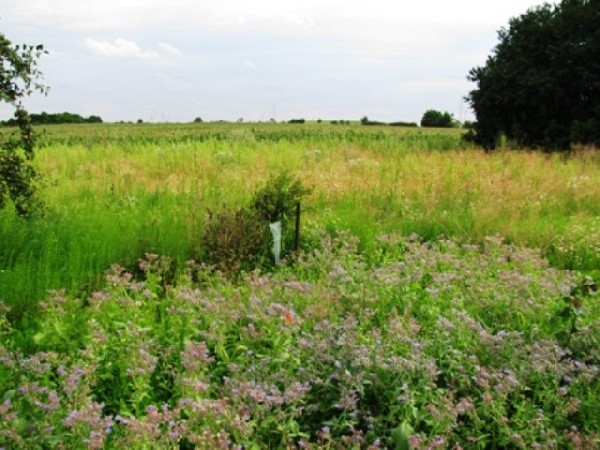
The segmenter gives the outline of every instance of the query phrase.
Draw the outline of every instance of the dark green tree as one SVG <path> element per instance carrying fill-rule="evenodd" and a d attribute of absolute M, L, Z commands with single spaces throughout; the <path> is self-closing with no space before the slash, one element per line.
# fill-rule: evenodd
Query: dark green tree
<path fill-rule="evenodd" d="M 420 123 L 421 127 L 436 127 L 449 128 L 454 125 L 454 120 L 451 113 L 445 112 L 441 112 L 436 110 L 430 109 L 424 113 Z"/>
<path fill-rule="evenodd" d="M 494 149 L 502 135 L 520 146 L 550 150 L 559 149 L 569 149 L 572 143 L 600 145 L 600 25 L 600 0 L 564 0 L 555 6 L 547 4 L 530 9 L 525 14 L 510 20 L 508 28 L 501 29 L 498 33 L 499 42 L 483 66 L 472 68 L 467 78 L 478 85 L 466 98 L 475 113 L 477 120 L 470 135 L 471 139 L 488 149 Z"/>
<path fill-rule="evenodd" d="M 31 213 L 36 205 L 34 182 L 36 178 L 36 173 L 31 163 L 34 157 L 35 137 L 32 129 L 30 116 L 23 105 L 23 99 L 28 96 L 35 90 L 46 92 L 46 88 L 40 83 L 41 73 L 37 66 L 37 61 L 44 52 L 43 46 L 19 45 L 13 45 L 4 35 L 0 33 L 0 100 L 13 106 L 15 110 L 14 115 L 18 128 L 17 132 L 8 133 L 0 136 L 0 208 L 4 207 L 10 199 L 13 203 L 17 212 L 21 215 L 27 215 Z"/>

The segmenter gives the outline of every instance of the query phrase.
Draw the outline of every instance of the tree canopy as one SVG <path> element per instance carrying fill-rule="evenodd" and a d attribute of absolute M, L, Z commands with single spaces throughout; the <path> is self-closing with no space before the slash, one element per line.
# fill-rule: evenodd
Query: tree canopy
<path fill-rule="evenodd" d="M 423 127 L 436 127 L 449 128 L 453 126 L 454 120 L 451 114 L 447 112 L 443 112 L 431 109 L 425 112 L 422 117 L 420 124 Z"/>
<path fill-rule="evenodd" d="M 34 154 L 35 137 L 31 125 L 31 119 L 21 102 L 35 90 L 45 92 L 46 88 L 39 82 L 41 74 L 37 67 L 37 61 L 44 52 L 43 45 L 32 46 L 28 45 L 14 45 L 0 32 L 0 100 L 13 106 L 15 110 L 14 116 L 18 132 L 6 135 L 0 135 L 0 208 L 4 207 L 8 200 L 12 201 L 18 213 L 25 216 L 31 212 L 35 205 L 34 190 L 35 170 L 31 164 Z"/>
<path fill-rule="evenodd" d="M 521 16 L 511 19 L 508 27 L 498 31 L 499 42 L 484 66 L 471 69 L 467 78 L 478 85 L 466 98 L 475 113 L 477 120 L 471 137 L 478 143 L 489 149 L 494 148 L 502 135 L 520 146 L 533 148 L 558 149 L 569 149 L 574 143 L 600 145 L 600 25 L 600 0 L 563 0 L 559 5 L 546 4 L 531 9 Z"/>

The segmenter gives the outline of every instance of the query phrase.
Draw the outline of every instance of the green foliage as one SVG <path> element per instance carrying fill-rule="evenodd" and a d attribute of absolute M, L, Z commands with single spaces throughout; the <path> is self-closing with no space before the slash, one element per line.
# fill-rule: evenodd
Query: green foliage
<path fill-rule="evenodd" d="M 285 172 L 268 180 L 265 185 L 257 190 L 252 197 L 251 206 L 237 209 L 225 208 L 217 213 L 209 213 L 205 226 L 201 249 L 207 263 L 215 265 L 223 273 L 235 274 L 242 270 L 249 271 L 261 265 L 268 265 L 271 258 L 270 253 L 272 238 L 269 229 L 269 224 L 278 221 L 282 222 L 282 243 L 285 255 L 291 251 L 294 227 L 293 219 L 296 208 L 303 196 L 311 192 L 298 180 Z"/>
<path fill-rule="evenodd" d="M 395 450 L 409 450 L 410 447 L 408 439 L 410 436 L 414 435 L 414 431 L 411 427 L 407 422 L 402 422 L 398 427 L 392 430 L 392 442 L 393 440 Z"/>
<path fill-rule="evenodd" d="M 379 235 L 373 252 L 380 257 L 368 265 L 355 237 L 340 229 L 335 237 L 322 232 L 317 248 L 301 253 L 295 263 L 271 274 L 252 273 L 232 282 L 191 261 L 173 277 L 170 260 L 148 254 L 138 262 L 143 282 L 117 264 L 106 272 L 104 287 L 85 297 L 55 291 L 40 306 L 40 314 L 32 328 L 20 333 L 7 321 L 7 308 L 0 302 L 0 446 L 13 449 L 58 448 L 333 448 L 597 448 L 600 430 L 597 418 L 600 401 L 599 309 L 594 285 L 573 272 L 551 269 L 535 250 L 508 245 L 500 238 L 487 238 L 482 246 L 466 245 L 450 240 L 423 243 L 417 236 Z"/>
<path fill-rule="evenodd" d="M 247 208 L 234 209 L 226 207 L 221 211 L 214 213 L 209 212 L 205 225 L 204 232 L 201 243 L 201 250 L 207 263 L 213 265 L 222 272 L 228 274 L 236 274 L 243 270 L 251 270 L 268 260 L 269 235 L 268 224 L 253 209 Z"/>
<path fill-rule="evenodd" d="M 430 127 L 449 128 L 453 126 L 454 122 L 453 118 L 451 114 L 447 112 L 441 112 L 436 110 L 430 109 L 425 112 L 422 117 L 420 124 L 423 127 Z"/>
<path fill-rule="evenodd" d="M 295 178 L 288 173 L 284 172 L 279 175 L 268 180 L 265 185 L 254 193 L 252 200 L 253 205 L 258 215 L 268 223 L 272 223 L 280 221 L 282 224 L 282 240 L 283 254 L 289 254 L 292 250 L 294 235 L 295 225 L 294 221 L 297 207 L 300 206 L 302 198 L 311 193 L 312 189 L 304 187 L 301 181 Z"/>
<path fill-rule="evenodd" d="M 31 125 L 31 118 L 22 105 L 23 98 L 30 95 L 34 89 L 45 93 L 45 87 L 36 81 L 42 76 L 37 67 L 37 61 L 44 52 L 43 46 L 24 46 L 14 45 L 0 33 L 0 100 L 11 104 L 15 109 L 15 122 L 18 127 L 18 131 L 9 135 L 0 135 L 0 209 L 6 206 L 8 199 L 12 202 L 20 215 L 30 215 L 36 207 L 38 203 L 34 197 L 36 173 L 31 163 L 34 156 L 35 138 Z"/>
<path fill-rule="evenodd" d="M 396 121 L 398 122 L 393 122 L 389 123 L 390 126 L 399 127 L 409 127 L 414 128 L 418 126 L 417 123 L 413 122 Z"/>
<path fill-rule="evenodd" d="M 572 143 L 600 145 L 600 45 L 600 3 L 596 1 L 580 0 L 563 0 L 559 5 L 546 4 L 531 9 L 526 13 L 510 20 L 508 29 L 501 29 L 498 34 L 499 42 L 484 66 L 473 68 L 469 73 L 468 79 L 477 84 L 477 88 L 471 91 L 467 98 L 477 118 L 471 138 L 488 149 L 495 148 L 502 134 L 519 146 L 551 149 L 569 149 Z"/>
<path fill-rule="evenodd" d="M 367 116 L 363 116 L 360 120 L 361 125 L 371 126 L 384 125 L 386 124 L 383 122 L 376 121 L 370 120 Z"/>
<path fill-rule="evenodd" d="M 68 112 L 56 113 L 49 113 L 43 112 L 39 114 L 34 113 L 30 114 L 31 124 L 36 125 L 61 124 L 72 124 L 95 123 L 103 123 L 101 117 L 93 115 L 86 118 L 78 114 Z M 19 125 L 15 119 L 9 119 L 3 123 L 9 126 L 14 126 Z"/>
<path fill-rule="evenodd" d="M 281 221 L 285 223 L 292 217 L 297 204 L 299 204 L 303 196 L 309 194 L 311 190 L 304 187 L 299 179 L 296 179 L 288 173 L 284 172 L 279 175 L 268 180 L 264 186 L 256 191 L 253 196 L 252 202 L 259 216 L 270 223 Z"/>

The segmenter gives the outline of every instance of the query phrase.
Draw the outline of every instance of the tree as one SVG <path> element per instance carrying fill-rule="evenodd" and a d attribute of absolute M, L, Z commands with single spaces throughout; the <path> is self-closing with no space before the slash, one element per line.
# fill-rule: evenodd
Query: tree
<path fill-rule="evenodd" d="M 34 182 L 36 178 L 36 173 L 31 163 L 34 157 L 35 137 L 32 129 L 30 117 L 22 103 L 23 99 L 28 96 L 35 90 L 46 92 L 47 88 L 37 81 L 41 78 L 41 73 L 37 67 L 37 62 L 41 55 L 45 52 L 42 45 L 33 46 L 29 45 L 13 45 L 4 35 L 0 33 L 0 100 L 8 103 L 15 108 L 14 116 L 19 130 L 15 133 L 0 136 L 0 208 L 6 206 L 8 200 L 12 201 L 17 212 L 21 215 L 29 215 L 36 206 Z"/>
<path fill-rule="evenodd" d="M 431 109 L 426 111 L 423 115 L 420 123 L 422 127 L 436 127 L 449 128 L 454 125 L 454 120 L 451 113 L 446 112 L 442 112 L 435 110 Z"/>
<path fill-rule="evenodd" d="M 600 0 L 563 0 L 560 4 L 552 6 L 547 4 L 528 10 L 525 14 L 510 20 L 508 29 L 502 29 L 498 32 L 499 42 L 483 67 L 475 67 L 469 72 L 468 79 L 478 85 L 466 98 L 473 110 L 477 119 L 470 137 L 476 142 L 488 149 L 494 148 L 502 135 L 520 146 L 549 149 L 568 149 L 574 143 L 600 145 L 600 26 Z"/>

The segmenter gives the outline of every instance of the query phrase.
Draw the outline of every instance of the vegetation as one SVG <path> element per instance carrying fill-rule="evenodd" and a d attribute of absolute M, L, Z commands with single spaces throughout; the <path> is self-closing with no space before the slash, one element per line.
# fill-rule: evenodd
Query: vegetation
<path fill-rule="evenodd" d="M 454 126 L 454 120 L 451 114 L 447 112 L 441 112 L 436 110 L 430 109 L 424 113 L 420 123 L 422 127 L 432 127 L 449 128 Z"/>
<path fill-rule="evenodd" d="M 38 195 L 45 205 L 45 216 L 22 223 L 9 209 L 0 214 L 0 233 L 11 238 L 0 240 L 0 289 L 2 299 L 11 305 L 14 316 L 20 316 L 52 289 L 66 288 L 85 297 L 101 284 L 103 271 L 115 261 L 129 268 L 147 251 L 171 256 L 180 265 L 199 254 L 208 210 L 218 213 L 224 203 L 233 211 L 251 204 L 251 196 L 275 174 L 286 171 L 314 191 L 303 200 L 303 227 L 316 223 L 328 230 L 347 229 L 360 238 L 361 249 L 368 252 L 376 235 L 381 232 L 417 233 L 427 240 L 443 235 L 474 242 L 498 233 L 515 243 L 540 248 L 556 267 L 591 271 L 599 266 L 600 240 L 596 216 L 600 215 L 600 186 L 597 153 L 584 150 L 566 160 L 558 155 L 549 157 L 535 153 L 512 154 L 502 151 L 490 156 L 462 141 L 460 130 L 315 125 L 249 124 L 196 124 L 168 125 L 105 124 L 50 127 L 41 139 L 34 166 L 46 180 Z"/>
<path fill-rule="evenodd" d="M 370 120 L 367 116 L 363 116 L 360 120 L 361 125 L 373 126 L 382 125 L 386 125 L 382 122 Z"/>
<path fill-rule="evenodd" d="M 2 309 L 0 392 L 4 393 L 0 411 L 0 445 L 10 448 L 230 448 L 241 444 L 246 448 L 427 448 L 460 446 L 464 448 L 596 448 L 600 439 L 597 411 L 600 407 L 599 309 L 593 282 L 577 274 L 551 269 L 536 251 L 505 244 L 501 238 L 487 238 L 479 245 L 465 245 L 449 239 L 431 243 L 390 233 L 380 235 L 369 256 L 359 250 L 357 238 L 340 231 L 336 236 L 315 232 L 315 248 L 300 254 L 295 262 L 272 273 L 251 272 L 235 284 L 192 262 L 174 277 L 170 260 L 149 253 L 138 262 L 138 277 L 116 264 L 106 274 L 106 285 L 83 300 L 55 291 L 41 305 L 40 319 L 28 328 L 29 348 L 23 350 L 24 333 L 11 327 Z"/>
<path fill-rule="evenodd" d="M 256 448 L 453 448 L 596 448 L 600 443 L 600 378 L 598 282 L 600 278 L 600 159 L 597 152 L 583 148 L 569 155 L 508 151 L 486 152 L 463 141 L 459 130 L 304 124 L 197 123 L 176 125 L 134 124 L 55 125 L 43 135 L 33 165 L 45 180 L 39 192 L 46 214 L 23 220 L 10 208 L 0 212 L 0 266 L 0 447 L 11 448 Z M 301 250 L 274 267 L 266 221 L 291 219 L 291 211 L 301 199 L 303 212 Z"/>
<path fill-rule="evenodd" d="M 35 90 L 45 92 L 45 87 L 38 83 L 41 73 L 37 67 L 37 61 L 44 52 L 43 46 L 13 45 L 4 35 L 0 33 L 0 101 L 8 103 L 15 108 L 14 119 L 17 130 L 9 134 L 0 134 L 0 209 L 6 206 L 7 202 L 11 202 L 21 216 L 29 215 L 36 209 L 35 188 L 36 171 L 31 163 L 34 156 L 35 138 L 31 124 L 31 119 L 21 101 Z"/>
<path fill-rule="evenodd" d="M 43 112 L 39 114 L 32 113 L 30 116 L 31 123 L 34 125 L 59 124 L 72 124 L 95 123 L 103 123 L 101 117 L 93 115 L 86 118 L 78 114 L 66 112 L 58 113 L 49 113 Z M 17 119 L 10 119 L 3 122 L 4 125 L 13 126 L 17 125 Z"/>
<path fill-rule="evenodd" d="M 477 88 L 471 91 L 467 98 L 477 118 L 471 138 L 486 148 L 495 148 L 503 135 L 520 147 L 555 149 L 569 149 L 572 144 L 600 144 L 600 39 L 600 32 L 597 25 L 600 18 L 600 5 L 599 1 L 579 0 L 564 0 L 558 5 L 543 4 L 510 21 L 508 29 L 503 29 L 498 33 L 500 41 L 483 67 L 472 68 L 468 78 L 477 84 Z"/>
<path fill-rule="evenodd" d="M 398 122 L 393 122 L 389 123 L 390 126 L 405 127 L 416 127 L 418 126 L 417 123 L 413 122 L 409 122 L 397 121 Z"/>
<path fill-rule="evenodd" d="M 271 251 L 273 238 L 269 231 L 269 225 L 279 221 L 281 228 L 281 239 L 285 256 L 290 254 L 294 250 L 295 224 L 292 220 L 303 196 L 311 191 L 302 185 L 301 181 L 292 177 L 287 173 L 282 173 L 269 179 L 266 184 L 255 192 L 249 205 L 236 209 L 226 208 L 214 214 L 210 211 L 205 225 L 204 234 L 200 251 L 203 255 L 203 260 L 214 265 L 224 274 L 237 276 L 241 271 L 250 271 L 258 267 L 269 267 L 274 259 Z M 281 256 L 278 252 L 277 259 Z"/>

